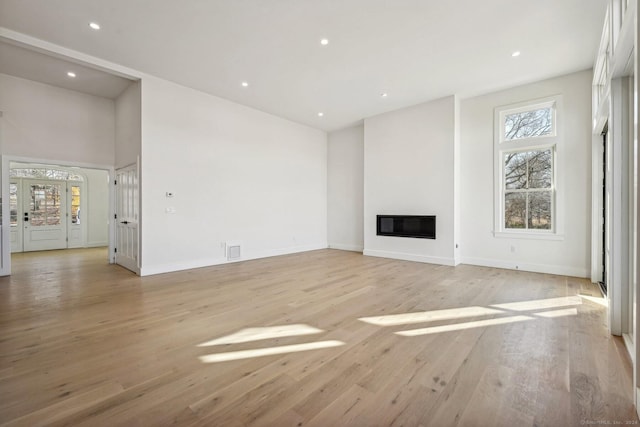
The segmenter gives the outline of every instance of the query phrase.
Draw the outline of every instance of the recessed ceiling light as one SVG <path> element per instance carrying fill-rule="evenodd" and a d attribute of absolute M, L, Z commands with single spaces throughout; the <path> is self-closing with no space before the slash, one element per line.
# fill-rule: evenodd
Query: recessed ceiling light
<path fill-rule="evenodd" d="M 249 85 L 249 83 L 245 81 L 244 81 L 240 84 L 244 87 L 248 87 Z"/>
<path fill-rule="evenodd" d="M 320 44 L 324 46 L 328 45 L 329 44 L 329 40 L 325 38 L 324 38 L 320 40 Z"/>
<path fill-rule="evenodd" d="M 75 78 L 76 77 L 76 73 L 75 73 L 71 71 L 69 71 L 68 73 L 67 71 L 67 76 L 71 78 Z"/>
<path fill-rule="evenodd" d="M 95 22 L 90 22 L 88 25 L 94 30 L 100 30 L 100 28 L 101 28 L 99 24 Z"/>
<path fill-rule="evenodd" d="M 517 51 L 513 52 L 511 56 L 513 57 L 517 57 L 520 56 L 521 52 L 520 51 Z"/>
<path fill-rule="evenodd" d="M 385 98 L 389 95 L 385 92 L 381 94 L 382 99 L 383 98 Z"/>
<path fill-rule="evenodd" d="M 323 117 L 324 115 L 324 113 L 323 112 L 319 112 L 318 115 L 319 117 Z"/>

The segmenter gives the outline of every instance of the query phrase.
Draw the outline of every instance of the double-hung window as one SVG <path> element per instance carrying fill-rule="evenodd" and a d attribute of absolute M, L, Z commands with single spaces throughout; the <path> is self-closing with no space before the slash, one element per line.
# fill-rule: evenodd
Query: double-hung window
<path fill-rule="evenodd" d="M 560 238 L 561 224 L 561 211 L 558 201 L 558 151 L 561 145 L 560 132 L 561 127 L 559 109 L 560 97 L 551 98 L 497 108 L 495 112 L 495 203 L 495 236 L 539 238 Z"/>

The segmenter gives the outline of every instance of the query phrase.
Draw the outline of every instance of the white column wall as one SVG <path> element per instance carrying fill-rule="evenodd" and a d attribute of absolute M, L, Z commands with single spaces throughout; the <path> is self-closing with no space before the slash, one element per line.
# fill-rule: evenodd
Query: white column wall
<path fill-rule="evenodd" d="M 452 96 L 365 119 L 364 156 L 364 233 L 365 255 L 369 255 L 450 265 L 454 265 L 455 185 L 455 98 Z M 436 215 L 436 240 L 376 235 L 376 218 L 378 214 L 421 215 Z"/>
<path fill-rule="evenodd" d="M 330 133 L 328 137 L 328 179 L 327 200 L 328 222 L 328 245 L 332 248 L 362 252 L 364 246 L 363 228 L 364 178 L 364 126 L 361 125 Z"/>

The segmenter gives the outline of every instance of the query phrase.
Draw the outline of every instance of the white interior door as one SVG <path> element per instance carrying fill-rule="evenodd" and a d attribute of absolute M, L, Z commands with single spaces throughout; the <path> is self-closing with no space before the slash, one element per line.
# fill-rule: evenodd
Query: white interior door
<path fill-rule="evenodd" d="M 43 180 L 23 180 L 23 209 L 22 213 L 23 231 L 23 241 L 24 251 L 33 251 L 57 249 L 63 249 L 67 247 L 67 223 L 66 182 L 55 182 Z"/>
<path fill-rule="evenodd" d="M 116 263 L 136 273 L 139 273 L 138 256 L 139 247 L 138 240 L 138 220 L 139 216 L 138 207 L 138 176 L 137 165 L 133 165 L 126 168 L 116 170 L 116 246 L 115 255 Z"/>

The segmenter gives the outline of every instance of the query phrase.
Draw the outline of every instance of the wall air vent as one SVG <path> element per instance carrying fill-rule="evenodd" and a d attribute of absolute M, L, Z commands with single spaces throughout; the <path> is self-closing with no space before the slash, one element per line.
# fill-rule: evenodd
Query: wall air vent
<path fill-rule="evenodd" d="M 231 261 L 235 260 L 239 260 L 241 256 L 241 246 L 239 245 L 227 245 L 227 260 Z"/>

